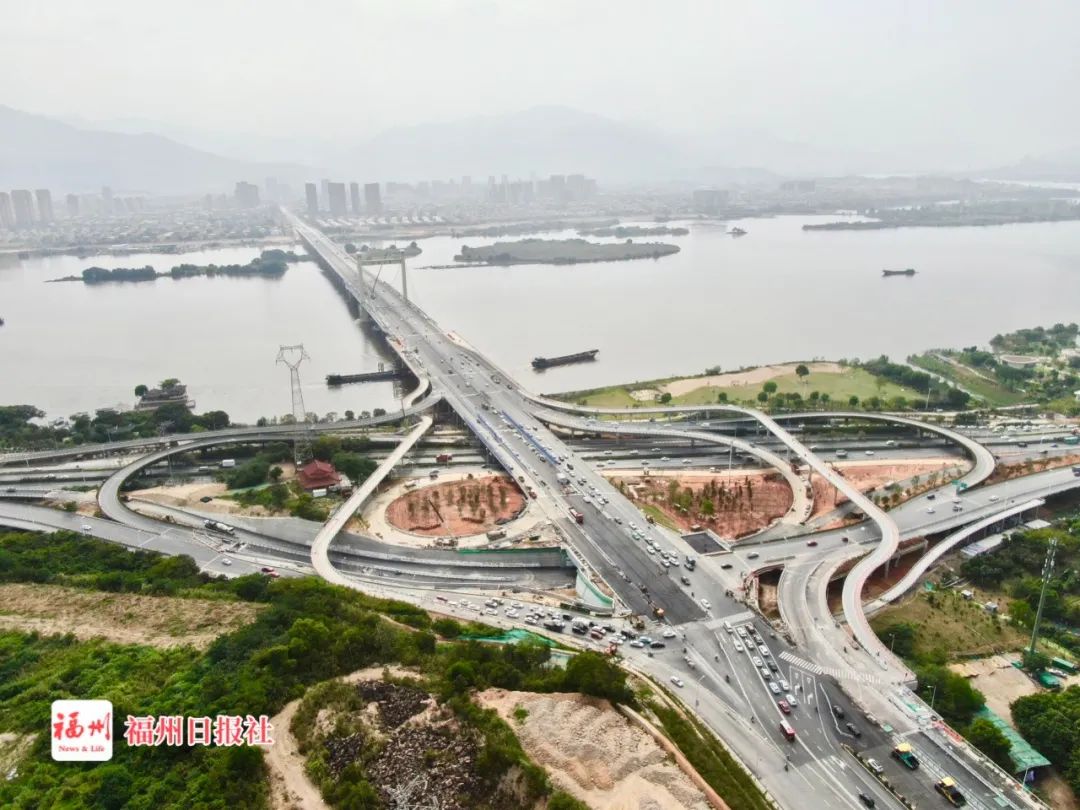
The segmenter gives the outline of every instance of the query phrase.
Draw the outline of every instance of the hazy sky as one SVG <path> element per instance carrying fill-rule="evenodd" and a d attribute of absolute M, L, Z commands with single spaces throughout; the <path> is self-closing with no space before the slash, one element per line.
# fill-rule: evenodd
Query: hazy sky
<path fill-rule="evenodd" d="M 572 106 L 677 132 L 762 128 L 781 138 L 847 147 L 971 149 L 980 155 L 1014 157 L 1074 147 L 1080 118 L 1080 60 L 1076 55 L 1080 2 L 827 0 L 823 2 L 511 0 L 388 0 L 381 2 L 334 0 L 195 0 L 183 4 L 135 0 L 8 0 L 0 15 L 0 103 L 35 112 L 100 120 L 126 116 L 229 131 L 340 138 L 361 137 L 388 126 L 552 104 Z"/>

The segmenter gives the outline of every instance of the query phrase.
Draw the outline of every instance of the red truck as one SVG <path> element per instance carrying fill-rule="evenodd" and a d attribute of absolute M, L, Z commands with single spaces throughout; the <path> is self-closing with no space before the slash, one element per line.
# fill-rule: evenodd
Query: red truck
<path fill-rule="evenodd" d="M 583 524 L 584 520 L 584 515 L 580 512 L 574 508 L 570 508 L 569 511 L 570 516 L 579 524 Z"/>
<path fill-rule="evenodd" d="M 435 459 L 437 463 L 442 463 L 451 462 L 453 459 L 453 455 L 448 453 L 441 453 L 436 455 Z"/>

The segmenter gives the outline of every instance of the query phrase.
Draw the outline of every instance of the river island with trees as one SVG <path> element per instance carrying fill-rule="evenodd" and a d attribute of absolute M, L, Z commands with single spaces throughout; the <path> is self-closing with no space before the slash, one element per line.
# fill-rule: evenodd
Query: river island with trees
<path fill-rule="evenodd" d="M 160 278 L 180 279 L 194 277 L 213 277 L 217 276 L 274 278 L 283 275 L 292 263 L 310 260 L 310 257 L 279 249 L 262 250 L 260 256 L 243 265 L 238 264 L 222 265 L 211 264 L 207 265 L 181 264 L 173 267 L 167 272 L 159 272 L 149 265 L 137 268 L 120 268 L 108 269 L 95 266 L 84 269 L 80 275 L 48 280 L 52 282 L 79 281 L 89 284 L 105 283 L 154 281 Z"/>
<path fill-rule="evenodd" d="M 458 262 L 499 265 L 522 264 L 567 264 L 614 261 L 648 258 L 658 258 L 679 252 L 679 246 L 662 243 L 636 243 L 630 240 L 619 243 L 596 243 L 581 239 L 548 240 L 538 239 L 527 239 L 513 242 L 497 242 L 492 245 L 475 248 L 463 245 L 460 253 L 453 258 Z"/>

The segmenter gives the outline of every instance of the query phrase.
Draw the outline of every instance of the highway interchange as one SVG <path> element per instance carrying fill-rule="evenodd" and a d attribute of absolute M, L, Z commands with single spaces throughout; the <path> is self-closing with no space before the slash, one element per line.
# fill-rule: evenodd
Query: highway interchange
<path fill-rule="evenodd" d="M 445 332 L 395 290 L 372 280 L 323 234 L 292 217 L 297 233 L 361 304 L 422 384 L 393 419 L 414 419 L 413 431 L 388 455 L 380 472 L 388 474 L 431 425 L 425 413 L 441 399 L 485 448 L 490 459 L 535 495 L 533 507 L 556 527 L 584 578 L 593 578 L 593 603 L 613 602 L 616 614 L 649 614 L 654 606 L 664 608 L 666 621 L 649 633 L 668 627 L 678 635 L 660 650 L 621 645 L 627 665 L 671 687 L 728 744 L 782 807 L 858 807 L 861 792 L 882 808 L 901 805 L 843 746 L 871 752 L 902 792 L 923 805 L 934 799 L 931 775 L 954 776 L 974 807 L 1026 806 L 1032 801 L 938 731 L 928 711 L 907 689 L 911 675 L 868 630 L 860 596 L 867 576 L 894 553 L 900 540 L 957 527 L 1016 503 L 1076 486 L 1068 468 L 964 492 L 962 512 L 944 507 L 952 492 L 937 499 L 938 511 L 924 494 L 886 513 L 858 493 L 822 458 L 845 440 L 811 449 L 766 414 L 723 406 L 636 410 L 602 414 L 532 396 L 457 335 Z M 447 612 L 475 610 L 459 604 L 461 589 L 479 585 L 472 575 L 432 577 L 419 570 L 430 559 L 394 560 L 395 575 L 349 555 L 371 540 L 338 534 L 363 496 L 360 492 L 319 531 L 296 531 L 289 541 L 238 526 L 242 539 L 260 555 L 223 568 L 221 544 L 197 539 L 197 515 L 172 515 L 195 525 L 163 527 L 158 517 L 137 516 L 119 501 L 119 485 L 136 470 L 197 445 L 187 442 L 145 455 L 105 480 L 98 498 L 106 521 L 0 500 L 0 521 L 23 528 L 67 527 L 133 546 L 193 555 L 208 571 L 233 574 L 256 569 L 264 559 L 293 559 L 301 571 L 305 552 L 320 575 L 349 586 L 390 592 Z M 786 475 L 796 496 L 792 511 L 773 532 L 724 554 L 701 558 L 696 570 L 663 567 L 644 541 L 682 560 L 696 552 L 680 537 L 646 523 L 641 513 L 596 468 L 596 453 L 582 447 L 581 434 L 618 439 L 619 466 L 632 466 L 654 446 L 679 450 L 678 461 L 653 461 L 654 469 L 680 464 L 687 441 L 695 464 L 721 467 L 736 451 Z M 788 457 L 831 481 L 871 518 L 856 528 L 815 534 L 813 547 L 804 532 L 800 485 Z M 782 566 L 778 599 L 784 625 L 773 629 L 737 599 L 747 575 Z M 872 415 L 892 424 L 937 434 L 975 459 L 964 479 L 974 487 L 992 472 L 995 459 L 982 443 L 947 429 L 914 420 Z M 844 582 L 844 626 L 835 620 L 825 598 L 826 588 L 841 564 L 870 550 Z M 751 439 L 723 433 L 701 422 L 717 417 L 755 420 L 769 435 Z M 913 775 L 888 758 L 888 750 L 901 738 L 913 741 L 925 764 Z M 204 441 L 263 441 L 295 434 L 295 425 L 269 429 L 234 429 L 231 436 L 210 436 Z M 0 472 L 0 483 L 29 487 L 12 468 Z M 0 458 L 0 464 L 41 462 L 40 453 Z M 738 635 L 754 626 L 768 655 Z M 778 731 L 782 717 L 796 729 L 795 742 L 787 742 Z M 776 700 L 789 693 L 798 704 L 785 716 Z M 570 505 L 587 514 L 581 526 L 568 515 Z M 1003 456 L 1023 450 L 996 438 Z M 896 448 L 885 441 L 872 452 L 890 455 Z M 509 587 L 513 579 L 485 582 L 485 587 Z M 659 424 L 640 420 L 651 411 L 661 417 Z M 147 447 L 136 442 L 121 448 L 135 453 Z M 498 615 L 490 623 L 507 625 Z"/>

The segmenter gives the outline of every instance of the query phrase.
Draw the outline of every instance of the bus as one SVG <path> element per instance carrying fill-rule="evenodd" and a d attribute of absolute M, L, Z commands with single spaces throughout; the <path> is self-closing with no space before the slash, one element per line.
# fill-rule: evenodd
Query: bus
<path fill-rule="evenodd" d="M 1051 661 L 1052 665 L 1068 673 L 1077 673 L 1077 666 L 1070 661 L 1060 658 L 1053 658 Z"/>
<path fill-rule="evenodd" d="M 796 735 L 794 728 L 785 720 L 781 720 L 779 724 L 782 735 L 790 742 L 794 742 Z"/>
<path fill-rule="evenodd" d="M 570 508 L 569 511 L 570 516 L 579 524 L 582 524 L 584 521 L 584 515 L 580 512 L 574 508 Z"/>

